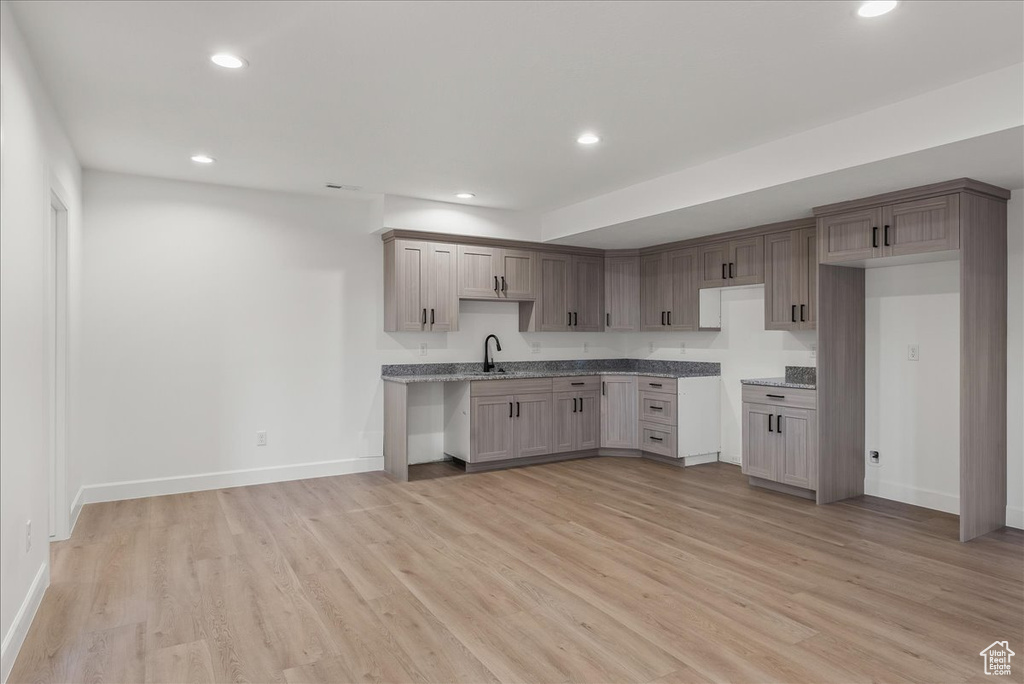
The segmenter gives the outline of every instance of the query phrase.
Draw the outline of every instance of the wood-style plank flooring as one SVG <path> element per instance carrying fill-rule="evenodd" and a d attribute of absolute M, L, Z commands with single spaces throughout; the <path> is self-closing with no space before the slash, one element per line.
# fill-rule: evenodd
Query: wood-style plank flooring
<path fill-rule="evenodd" d="M 10 682 L 826 682 L 983 682 L 981 648 L 1004 638 L 1018 654 L 1012 682 L 1024 674 L 1024 544 L 1020 531 L 1006 530 L 960 545 L 956 517 L 867 497 L 827 506 L 749 487 L 735 466 L 717 464 L 681 469 L 635 459 L 602 458 L 398 484 L 373 473 L 86 506 L 71 539 L 53 546 L 52 582 L 11 675 Z"/>

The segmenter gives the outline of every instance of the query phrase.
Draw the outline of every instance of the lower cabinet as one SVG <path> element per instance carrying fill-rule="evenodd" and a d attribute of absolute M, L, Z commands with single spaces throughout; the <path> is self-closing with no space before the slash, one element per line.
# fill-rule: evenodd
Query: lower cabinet
<path fill-rule="evenodd" d="M 742 472 L 749 476 L 809 490 L 817 489 L 817 441 L 816 410 L 789 406 L 776 403 L 754 403 L 745 401 L 743 405 Z"/>
<path fill-rule="evenodd" d="M 594 390 L 556 392 L 554 396 L 554 428 L 553 453 L 559 453 L 599 448 L 601 432 L 599 392 Z"/>
<path fill-rule="evenodd" d="M 638 449 L 637 376 L 603 376 L 601 380 L 601 448 Z"/>
<path fill-rule="evenodd" d="M 474 397 L 471 402 L 471 421 L 472 429 L 471 462 L 493 461 L 546 455 L 552 452 L 552 395 L 548 393 Z"/>

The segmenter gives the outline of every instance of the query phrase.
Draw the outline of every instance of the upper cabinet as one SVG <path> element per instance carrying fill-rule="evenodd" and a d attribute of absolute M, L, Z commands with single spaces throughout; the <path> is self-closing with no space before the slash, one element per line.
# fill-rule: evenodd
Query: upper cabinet
<path fill-rule="evenodd" d="M 894 256 L 905 256 L 930 252 L 957 250 L 960 244 L 960 194 L 950 194 L 887 204 L 820 216 L 818 222 L 820 259 L 822 263 L 839 263 Z"/>
<path fill-rule="evenodd" d="M 605 287 L 605 331 L 636 331 L 640 329 L 640 307 L 641 303 L 640 286 L 640 256 L 607 256 L 604 261 Z"/>
<path fill-rule="evenodd" d="M 814 329 L 816 322 L 816 297 L 817 255 L 816 242 L 817 232 L 813 227 L 772 234 L 765 237 L 765 330 L 793 330 Z"/>
<path fill-rule="evenodd" d="M 689 331 L 698 329 L 698 294 L 700 273 L 698 263 L 698 252 L 696 248 L 685 248 L 641 256 L 641 330 Z"/>
<path fill-rule="evenodd" d="M 384 244 L 385 291 L 384 330 L 391 332 L 450 332 L 458 329 L 457 252 L 455 245 L 422 241 L 395 239 Z"/>
<path fill-rule="evenodd" d="M 757 284 L 764 283 L 764 236 L 755 236 L 702 245 L 698 249 L 698 260 L 700 272 L 699 288 L 722 287 Z"/>
<path fill-rule="evenodd" d="M 543 253 L 538 256 L 538 297 L 534 307 L 532 325 L 521 326 L 521 329 L 542 332 L 566 331 L 595 332 L 603 330 L 605 321 L 604 298 L 605 281 L 604 270 L 604 258 L 600 256 L 574 255 L 555 253 Z"/>
<path fill-rule="evenodd" d="M 480 247 L 468 245 L 458 245 L 458 297 L 465 299 L 484 299 L 533 300 L 537 294 L 535 288 L 537 261 L 537 253 L 529 250 L 508 249 L 497 247 Z"/>

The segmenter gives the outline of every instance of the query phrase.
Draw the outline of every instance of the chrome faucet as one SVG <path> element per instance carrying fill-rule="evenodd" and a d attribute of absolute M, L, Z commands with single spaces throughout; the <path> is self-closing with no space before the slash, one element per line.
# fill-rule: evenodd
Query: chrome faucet
<path fill-rule="evenodd" d="M 484 339 L 484 354 L 483 373 L 489 373 L 496 365 L 490 360 L 489 348 L 488 344 L 490 339 L 493 338 L 495 342 L 496 351 L 501 351 L 501 345 L 496 335 L 490 334 Z"/>

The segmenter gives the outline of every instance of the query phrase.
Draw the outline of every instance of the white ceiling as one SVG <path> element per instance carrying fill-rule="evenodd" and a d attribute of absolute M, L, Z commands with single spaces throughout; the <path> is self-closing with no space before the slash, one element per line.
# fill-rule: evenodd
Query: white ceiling
<path fill-rule="evenodd" d="M 1024 2 L 903 2 L 895 12 L 873 21 L 856 17 L 857 2 L 300 2 L 13 2 L 14 12 L 85 167 L 288 191 L 321 192 L 325 181 L 364 186 L 368 191 L 452 201 L 455 191 L 473 191 L 478 205 L 518 209 L 547 209 L 575 202 L 1020 62 L 1024 43 Z M 210 65 L 209 54 L 229 50 L 250 60 L 250 68 L 232 73 Z M 584 128 L 600 132 L 604 142 L 586 149 L 573 141 Z M 196 151 L 210 152 L 219 162 L 202 168 L 187 160 Z"/>

